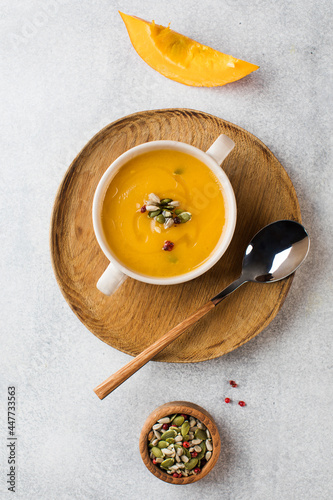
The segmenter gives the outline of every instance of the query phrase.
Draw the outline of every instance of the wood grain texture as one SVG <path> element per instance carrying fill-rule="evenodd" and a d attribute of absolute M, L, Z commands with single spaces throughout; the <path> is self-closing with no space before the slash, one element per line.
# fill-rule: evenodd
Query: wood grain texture
<path fill-rule="evenodd" d="M 100 399 L 103 399 L 154 357 L 167 346 L 181 335 L 185 331 L 199 320 L 215 307 L 214 302 L 209 301 L 196 311 L 157 340 L 124 366 L 96 387 L 94 391 Z"/>
<path fill-rule="evenodd" d="M 243 254 L 248 243 L 256 232 L 264 226 L 278 219 L 291 219 L 301 222 L 301 215 L 295 190 L 285 170 L 268 148 L 254 136 L 241 128 L 214 116 L 199 111 L 180 109 L 168 109 L 136 113 L 110 124 L 93 137 L 73 161 L 60 185 L 53 209 L 50 238 L 52 263 L 57 280 L 64 297 L 83 324 L 101 340 L 128 354 L 137 355 L 238 277 L 240 273 Z M 97 291 L 96 283 L 108 263 L 94 236 L 91 211 L 94 192 L 103 173 L 118 156 L 133 146 L 149 141 L 163 139 L 178 140 L 206 150 L 221 133 L 230 136 L 237 145 L 222 165 L 231 182 L 236 196 L 238 216 L 234 237 L 226 253 L 212 269 L 197 279 L 180 285 L 166 286 L 149 285 L 129 279 L 109 298 Z M 270 323 L 280 309 L 292 282 L 292 277 L 283 281 L 266 285 L 248 283 L 224 300 L 208 317 L 204 318 L 156 356 L 154 360 L 172 362 L 195 362 L 214 358 L 231 351 L 254 337 Z"/>
<path fill-rule="evenodd" d="M 219 432 L 212 416 L 203 408 L 193 403 L 182 401 L 174 401 L 160 406 L 151 413 L 147 419 L 141 431 L 139 442 L 139 446 L 141 457 L 147 468 L 158 478 L 166 482 L 176 484 L 189 484 L 198 481 L 207 475 L 214 467 L 219 457 L 221 449 L 221 441 Z M 149 456 L 148 445 L 148 435 L 152 427 L 159 419 L 176 413 L 189 415 L 201 421 L 209 431 L 212 439 L 213 449 L 211 458 L 198 475 L 192 475 L 188 477 L 174 478 L 161 470 L 160 468 L 153 464 Z"/>

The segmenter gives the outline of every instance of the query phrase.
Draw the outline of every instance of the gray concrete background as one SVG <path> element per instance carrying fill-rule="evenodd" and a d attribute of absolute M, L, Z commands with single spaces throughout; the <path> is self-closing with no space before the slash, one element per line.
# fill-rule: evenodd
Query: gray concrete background
<path fill-rule="evenodd" d="M 332 189 L 331 94 L 332 10 L 330 1 L 206 0 L 161 1 L 105 0 L 84 3 L 77 0 L 2 1 L 0 82 L 1 110 L 1 176 L 0 263 L 1 271 L 0 498 L 41 499 L 166 499 L 178 497 L 247 500 L 327 500 L 332 498 L 332 260 Z M 282 310 L 266 330 L 244 346 L 220 359 L 193 365 L 151 363 L 101 403 L 91 389 L 127 362 L 130 357 L 106 345 L 89 333 L 70 310 L 58 287 L 51 268 L 48 237 L 51 212 L 57 189 L 72 159 L 93 135 L 111 121 L 139 110 L 184 106 L 212 113 L 247 129 L 261 139 L 281 161 L 296 187 L 304 222 L 312 239 L 311 254 L 297 274 Z M 156 406 L 174 399 L 187 399 L 203 406 L 215 416 L 222 438 L 222 454 L 214 471 L 203 480 L 180 490 L 156 479 L 145 468 L 139 456 L 138 437 L 145 418 Z M 187 87 L 167 79 L 148 67 L 133 50 L 117 9 L 166 25 L 170 21 L 173 29 L 224 52 L 260 65 L 262 69 L 238 82 L 216 89 Z M 7 493 L 6 404 L 8 384 L 17 386 L 18 477 L 16 494 Z M 247 401 L 247 408 L 222 403 L 226 395 Z M 239 382 L 239 388 L 230 390 L 227 380 L 232 378 Z"/>

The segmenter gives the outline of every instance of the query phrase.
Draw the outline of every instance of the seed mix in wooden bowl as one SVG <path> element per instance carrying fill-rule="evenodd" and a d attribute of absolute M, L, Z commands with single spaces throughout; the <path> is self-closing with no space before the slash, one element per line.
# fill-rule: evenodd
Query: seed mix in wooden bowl
<path fill-rule="evenodd" d="M 160 419 L 153 425 L 148 435 L 148 446 L 150 450 L 150 457 L 153 463 L 167 473 L 176 478 L 185 477 L 195 474 L 196 475 L 200 473 L 202 468 L 211 458 L 213 448 L 211 436 L 209 431 L 204 424 L 194 417 L 183 414 L 174 414 Z"/>

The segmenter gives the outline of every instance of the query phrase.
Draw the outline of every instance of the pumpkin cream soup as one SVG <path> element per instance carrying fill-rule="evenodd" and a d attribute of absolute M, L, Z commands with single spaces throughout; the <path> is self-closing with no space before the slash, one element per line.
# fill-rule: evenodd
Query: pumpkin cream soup
<path fill-rule="evenodd" d="M 217 178 L 205 164 L 190 155 L 174 150 L 155 150 L 137 156 L 123 165 L 111 181 L 104 198 L 102 209 L 102 223 L 104 234 L 110 248 L 119 261 L 127 268 L 138 273 L 154 277 L 172 277 L 192 271 L 202 265 L 211 255 L 220 239 L 225 222 L 225 209 L 221 186 Z"/>

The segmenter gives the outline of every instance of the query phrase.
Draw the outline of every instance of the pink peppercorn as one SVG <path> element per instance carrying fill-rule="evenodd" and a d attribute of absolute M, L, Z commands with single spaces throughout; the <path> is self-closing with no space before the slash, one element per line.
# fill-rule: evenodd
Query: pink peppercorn
<path fill-rule="evenodd" d="M 238 405 L 242 407 L 246 406 L 246 403 L 244 401 L 240 401 L 239 400 Z"/>

